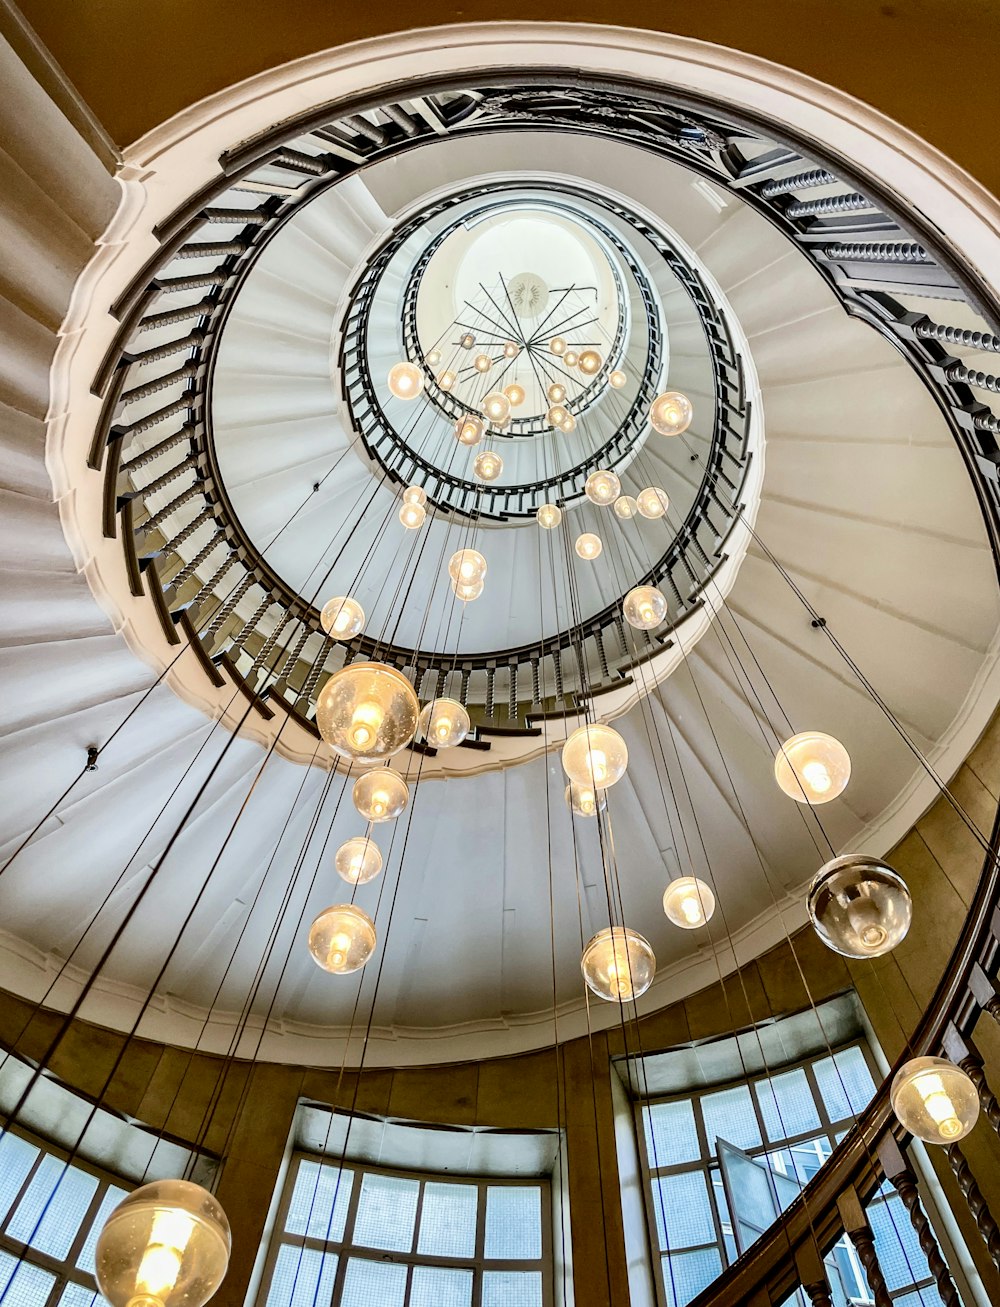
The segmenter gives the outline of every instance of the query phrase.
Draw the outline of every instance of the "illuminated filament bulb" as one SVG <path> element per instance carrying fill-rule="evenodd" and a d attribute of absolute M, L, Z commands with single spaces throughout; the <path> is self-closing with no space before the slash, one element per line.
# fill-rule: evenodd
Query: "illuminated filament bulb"
<path fill-rule="evenodd" d="M 168 1209 L 155 1212 L 149 1238 L 136 1275 L 136 1295 L 141 1303 L 143 1295 L 161 1301 L 174 1287 L 180 1273 L 185 1251 L 195 1229 L 196 1222 L 189 1214 L 176 1209 Z"/>
<path fill-rule="evenodd" d="M 714 893 L 705 882 L 693 876 L 679 877 L 668 885 L 663 896 L 663 911 L 670 921 L 684 929 L 694 929 L 707 923 L 714 914 L 716 903 Z"/>
<path fill-rule="evenodd" d="M 384 718 L 383 710 L 375 701 L 367 700 L 358 704 L 352 715 L 348 733 L 351 744 L 359 751 L 363 751 L 375 741 Z"/>
<path fill-rule="evenodd" d="M 437 375 L 436 381 L 439 388 L 446 392 L 450 392 L 453 388 L 457 379 L 457 375 L 454 371 L 446 369 Z"/>
<path fill-rule="evenodd" d="M 517 357 L 519 351 L 519 347 L 514 341 L 506 341 L 503 347 L 503 353 L 505 358 L 511 359 Z"/>

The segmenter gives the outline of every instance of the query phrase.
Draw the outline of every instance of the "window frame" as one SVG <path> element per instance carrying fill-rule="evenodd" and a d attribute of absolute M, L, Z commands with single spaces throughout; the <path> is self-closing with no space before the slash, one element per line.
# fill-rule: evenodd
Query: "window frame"
<path fill-rule="evenodd" d="M 542 1307 L 555 1307 L 552 1212 L 552 1185 L 548 1175 L 505 1176 L 401 1169 L 348 1158 L 342 1159 L 307 1149 L 295 1148 L 291 1153 L 260 1282 L 255 1299 L 256 1307 L 266 1307 L 280 1250 L 288 1245 L 338 1257 L 329 1304 L 320 1300 L 316 1307 L 327 1307 L 341 1302 L 348 1265 L 352 1258 L 407 1266 L 404 1303 L 409 1306 L 414 1267 L 467 1270 L 473 1275 L 470 1307 L 481 1307 L 484 1271 L 538 1272 L 541 1276 Z M 368 1174 L 420 1181 L 409 1251 L 382 1249 L 353 1242 L 364 1174 Z M 335 1169 L 339 1167 L 354 1174 L 344 1225 L 343 1240 L 327 1240 L 306 1233 L 292 1234 L 285 1226 L 303 1160 Z M 475 1254 L 469 1259 L 428 1254 L 417 1252 L 426 1184 L 474 1185 L 478 1188 Z M 540 1203 L 541 1255 L 538 1259 L 485 1258 L 486 1205 L 488 1188 L 538 1188 Z"/>

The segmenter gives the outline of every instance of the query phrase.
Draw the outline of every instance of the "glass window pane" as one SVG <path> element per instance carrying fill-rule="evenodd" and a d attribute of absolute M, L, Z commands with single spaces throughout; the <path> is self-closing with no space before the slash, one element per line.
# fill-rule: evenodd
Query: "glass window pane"
<path fill-rule="evenodd" d="M 701 1100 L 701 1105 L 710 1152 L 714 1156 L 716 1152 L 716 1139 L 721 1138 L 737 1147 L 744 1149 L 757 1147 L 762 1143 L 760 1132 L 748 1085 L 741 1085 L 724 1091 L 704 1096 Z"/>
<path fill-rule="evenodd" d="M 542 1278 L 539 1272 L 496 1272 L 486 1271 L 483 1276 L 482 1307 L 541 1307 L 542 1299 Z"/>
<path fill-rule="evenodd" d="M 832 1056 L 817 1061 L 813 1066 L 821 1097 L 831 1120 L 835 1122 L 852 1118 L 862 1112 L 874 1095 L 875 1087 L 863 1053 L 860 1047 L 855 1046 L 839 1051 Z"/>
<path fill-rule="evenodd" d="M 365 1259 L 351 1258 L 348 1262 L 340 1307 L 403 1307 L 406 1289 L 407 1269 L 405 1265 L 370 1261 Z"/>
<path fill-rule="evenodd" d="M 805 1071 L 800 1068 L 756 1082 L 755 1087 L 768 1139 L 773 1142 L 784 1140 L 820 1128 L 821 1123 Z"/>
<path fill-rule="evenodd" d="M 128 1191 L 117 1186 L 109 1186 L 102 1200 L 77 1259 L 76 1266 L 89 1274 L 94 1274 L 94 1253 L 98 1239 L 106 1219 L 110 1213 L 126 1195 Z"/>
<path fill-rule="evenodd" d="M 536 1186 L 509 1186 L 489 1186 L 487 1194 L 485 1241 L 485 1257 L 489 1259 L 538 1259 L 542 1253 L 540 1189 Z"/>
<path fill-rule="evenodd" d="M 889 1289 L 893 1291 L 928 1278 L 930 1274 L 927 1262 L 901 1200 L 895 1197 L 872 1204 L 866 1211 L 874 1234 L 876 1251 Z"/>
<path fill-rule="evenodd" d="M 700 1156 L 693 1106 L 690 1100 L 653 1104 L 643 1112 L 649 1166 L 654 1169 L 696 1160 Z"/>
<path fill-rule="evenodd" d="M 370 1247 L 399 1251 L 408 1251 L 412 1248 L 415 1217 L 420 1185 L 418 1181 L 368 1172 L 362 1176 L 360 1197 L 353 1239 L 354 1243 Z"/>
<path fill-rule="evenodd" d="M 40 1149 L 13 1133 L 6 1133 L 0 1141 L 0 1220 L 6 1218 L 11 1206 L 18 1194 Z"/>
<path fill-rule="evenodd" d="M 713 1248 L 692 1252 L 666 1255 L 661 1260 L 662 1269 L 668 1307 L 683 1307 L 716 1278 L 721 1271 L 721 1262 L 718 1250 Z"/>
<path fill-rule="evenodd" d="M 66 1284 L 63 1292 L 58 1301 L 58 1307 L 103 1307 L 100 1297 L 95 1289 L 86 1288 L 81 1285 L 70 1282 Z"/>
<path fill-rule="evenodd" d="M 58 1259 L 66 1257 L 97 1187 L 97 1179 L 93 1175 L 71 1166 L 52 1154 L 43 1159 L 7 1228 L 10 1235 Z"/>
<path fill-rule="evenodd" d="M 15 1257 L 5 1253 L 0 1253 L 0 1294 L 3 1298 L 4 1307 L 43 1307 L 55 1281 L 54 1275 L 26 1262 L 19 1263 Z"/>
<path fill-rule="evenodd" d="M 337 1254 L 286 1245 L 279 1249 L 267 1299 L 267 1307 L 327 1307 L 331 1300 L 338 1260 Z"/>
<path fill-rule="evenodd" d="M 479 1189 L 474 1185 L 425 1182 L 417 1249 L 419 1253 L 434 1256 L 470 1258 L 475 1255 L 478 1199 Z"/>
<path fill-rule="evenodd" d="M 469 1270 L 416 1266 L 413 1271 L 409 1307 L 470 1307 L 473 1287 L 473 1272 Z"/>
<path fill-rule="evenodd" d="M 699 1171 L 658 1177 L 654 1182 L 653 1202 L 660 1249 L 676 1250 L 716 1241 L 717 1236 L 711 1210 L 705 1173 Z"/>
<path fill-rule="evenodd" d="M 342 1242 L 354 1176 L 353 1172 L 334 1165 L 322 1165 L 306 1159 L 301 1159 L 286 1220 L 286 1230 L 295 1234 L 304 1234 L 329 1242 Z"/>

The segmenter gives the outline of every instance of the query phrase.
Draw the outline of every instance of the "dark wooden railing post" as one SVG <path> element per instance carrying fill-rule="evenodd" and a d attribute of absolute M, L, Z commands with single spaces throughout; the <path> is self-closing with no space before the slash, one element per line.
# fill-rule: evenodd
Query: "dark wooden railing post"
<path fill-rule="evenodd" d="M 891 1299 L 875 1246 L 873 1233 L 855 1189 L 852 1184 L 837 1197 L 837 1204 L 844 1227 L 856 1249 L 865 1273 L 876 1307 L 891 1307 Z"/>
<path fill-rule="evenodd" d="M 931 1273 L 934 1278 L 943 1307 L 961 1307 L 960 1299 L 946 1261 L 941 1252 L 929 1220 L 921 1204 L 916 1175 L 908 1166 L 892 1133 L 887 1133 L 879 1144 L 878 1152 L 883 1171 L 894 1187 L 906 1209 Z"/>
<path fill-rule="evenodd" d="M 822 1257 L 816 1245 L 811 1241 L 795 1250 L 795 1262 L 803 1288 L 813 1307 L 832 1307 L 832 1297 Z"/>

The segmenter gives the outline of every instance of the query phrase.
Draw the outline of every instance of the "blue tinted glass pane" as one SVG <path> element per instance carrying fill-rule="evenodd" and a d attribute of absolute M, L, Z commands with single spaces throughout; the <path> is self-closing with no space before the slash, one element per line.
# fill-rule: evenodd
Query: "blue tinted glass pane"
<path fill-rule="evenodd" d="M 58 1300 L 58 1307 L 102 1307 L 102 1300 L 95 1289 L 87 1288 L 75 1283 L 67 1283 L 61 1296 Z"/>
<path fill-rule="evenodd" d="M 725 1261 L 728 1266 L 737 1256 L 736 1244 L 732 1229 L 731 1220 L 721 1175 L 717 1168 L 709 1174 L 720 1225 L 722 1230 L 725 1249 Z"/>
<path fill-rule="evenodd" d="M 354 1173 L 338 1166 L 323 1165 L 304 1159 L 300 1163 L 286 1221 L 286 1230 L 291 1233 L 308 1235 L 328 1242 L 342 1242 L 344 1235 L 344 1229 L 354 1178 Z"/>
<path fill-rule="evenodd" d="M 348 1262 L 340 1307 L 403 1307 L 406 1288 L 407 1266 L 352 1258 Z"/>
<path fill-rule="evenodd" d="M 0 1138 L 0 1222 L 5 1218 L 27 1176 L 31 1166 L 39 1152 L 38 1148 L 16 1135 L 9 1133 Z"/>
<path fill-rule="evenodd" d="M 26 1262 L 19 1263 L 15 1257 L 5 1253 L 0 1253 L 0 1292 L 5 1307 L 43 1307 L 55 1281 L 54 1275 Z"/>
<path fill-rule="evenodd" d="M 739 1148 L 750 1149 L 760 1145 L 762 1141 L 749 1087 L 745 1085 L 705 1096 L 701 1100 L 701 1106 L 710 1152 L 714 1155 L 716 1151 L 716 1139 L 721 1138 Z"/>
<path fill-rule="evenodd" d="M 433 1256 L 471 1258 L 475 1253 L 478 1200 L 479 1191 L 476 1185 L 426 1182 L 424 1189 L 417 1252 Z"/>
<path fill-rule="evenodd" d="M 893 1300 L 894 1307 L 940 1307 L 940 1298 L 934 1286 L 928 1286 L 920 1290 L 916 1290 Z"/>
<path fill-rule="evenodd" d="M 875 1247 L 890 1291 L 913 1285 L 929 1277 L 928 1265 L 901 1199 L 894 1197 L 871 1204 L 867 1212 L 875 1239 Z"/>
<path fill-rule="evenodd" d="M 769 1162 L 776 1171 L 803 1184 L 807 1183 L 817 1172 L 830 1155 L 832 1148 L 825 1136 L 818 1136 L 812 1140 L 800 1142 L 788 1148 L 770 1152 L 766 1155 Z"/>
<path fill-rule="evenodd" d="M 59 1259 L 66 1257 L 97 1187 L 97 1179 L 93 1175 L 66 1164 L 63 1160 L 49 1154 L 43 1159 L 7 1228 L 11 1236 Z"/>
<path fill-rule="evenodd" d="M 800 1068 L 757 1082 L 755 1086 L 768 1139 L 773 1142 L 779 1141 L 820 1128 L 820 1120 L 805 1071 Z"/>
<path fill-rule="evenodd" d="M 716 1278 L 722 1269 L 718 1250 L 713 1248 L 689 1253 L 672 1254 L 661 1259 L 664 1284 L 668 1307 L 683 1307 Z"/>
<path fill-rule="evenodd" d="M 470 1307 L 473 1287 L 473 1272 L 468 1270 L 416 1266 L 413 1271 L 409 1307 Z"/>
<path fill-rule="evenodd" d="M 489 1259 L 536 1259 L 541 1257 L 541 1195 L 539 1187 L 508 1186 L 489 1186 L 487 1193 L 485 1240 L 485 1257 Z"/>
<path fill-rule="evenodd" d="M 110 1213 L 126 1195 L 127 1190 L 110 1185 L 102 1200 L 77 1259 L 76 1265 L 82 1270 L 90 1274 L 94 1274 L 94 1253 L 98 1239 L 106 1219 Z"/>
<path fill-rule="evenodd" d="M 854 1118 L 867 1106 L 874 1093 L 874 1084 L 866 1061 L 860 1047 L 853 1046 L 814 1063 L 814 1070 L 820 1093 L 831 1121 L 836 1122 Z"/>
<path fill-rule="evenodd" d="M 398 1177 L 369 1173 L 362 1176 L 361 1190 L 353 1240 L 355 1244 L 398 1251 L 408 1251 L 412 1248 L 415 1218 L 420 1182 Z"/>
<path fill-rule="evenodd" d="M 643 1114 L 649 1166 L 654 1169 L 697 1160 L 700 1154 L 693 1105 L 690 1100 L 654 1104 L 646 1109 Z"/>
<path fill-rule="evenodd" d="M 716 1241 L 716 1233 L 712 1216 L 705 1174 L 699 1170 L 658 1177 L 654 1180 L 653 1201 L 660 1249 L 676 1250 Z"/>
<path fill-rule="evenodd" d="M 338 1259 L 336 1254 L 285 1245 L 279 1249 L 267 1299 L 267 1307 L 327 1307 L 331 1300 Z"/>
<path fill-rule="evenodd" d="M 541 1307 L 542 1299 L 542 1278 L 539 1272 L 487 1272 L 483 1275 L 482 1307 Z"/>

